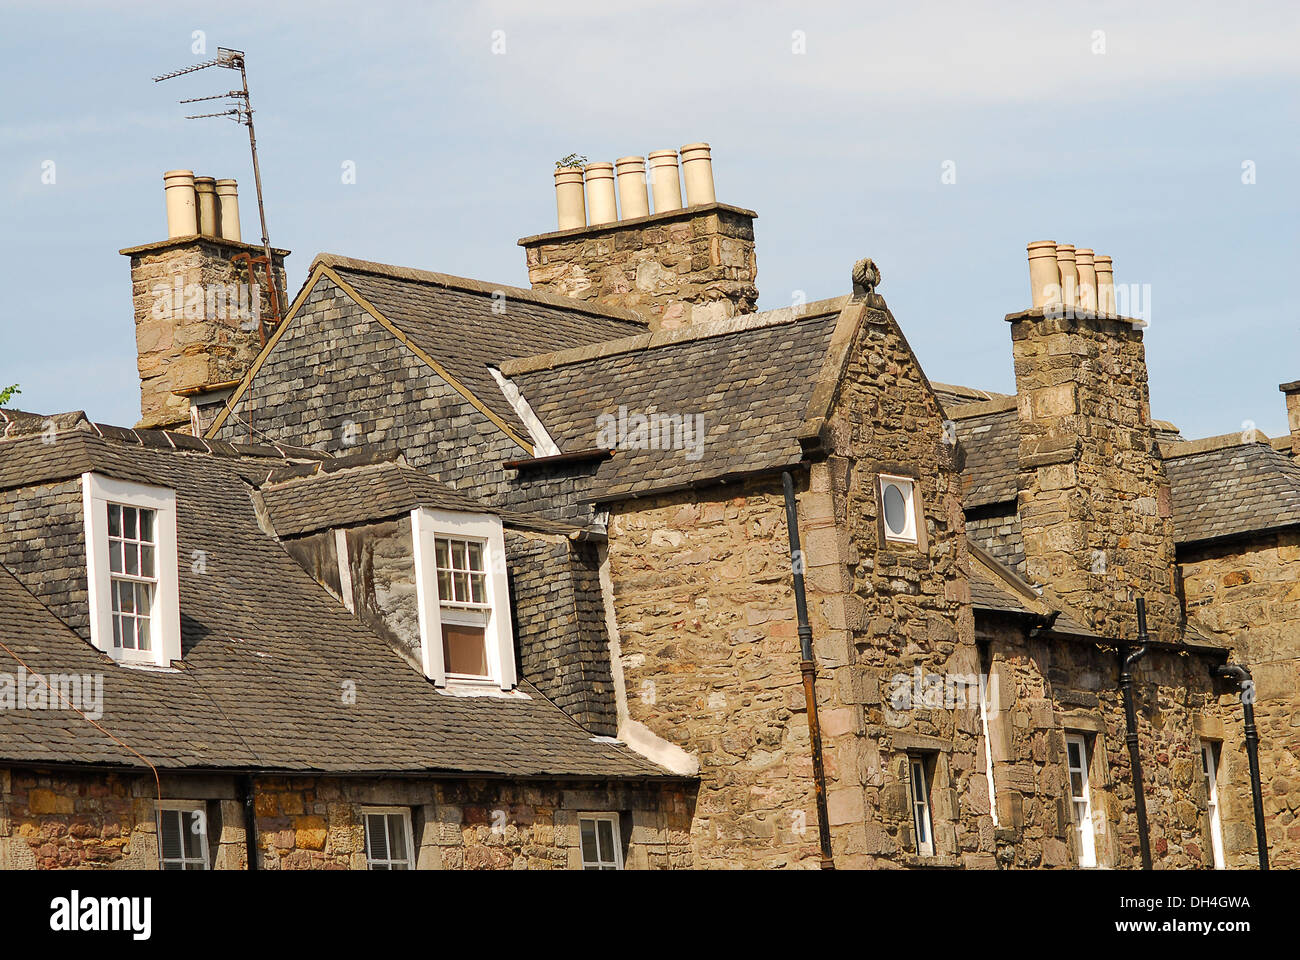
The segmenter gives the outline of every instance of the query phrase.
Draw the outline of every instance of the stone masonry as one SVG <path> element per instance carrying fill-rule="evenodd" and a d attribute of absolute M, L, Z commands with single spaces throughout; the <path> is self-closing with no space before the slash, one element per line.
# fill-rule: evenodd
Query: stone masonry
<path fill-rule="evenodd" d="M 633 310 L 647 319 L 652 330 L 667 329 L 755 312 L 758 297 L 752 211 L 715 203 L 606 224 L 572 229 L 524 238 L 519 241 L 526 251 L 529 279 L 533 289 Z"/>
<path fill-rule="evenodd" d="M 238 253 L 263 254 L 259 246 L 211 237 L 184 237 L 121 250 L 130 260 L 141 397 L 141 427 L 169 427 L 190 423 L 190 400 L 175 393 L 241 379 L 263 345 L 255 316 L 272 318 L 271 301 L 262 269 L 250 281 L 246 264 L 230 261 Z M 279 288 L 284 291 L 284 259 L 289 251 L 273 250 L 274 266 Z M 253 284 L 259 288 L 259 303 L 252 299 Z"/>
<path fill-rule="evenodd" d="M 1054 317 L 1037 310 L 1010 315 L 1020 425 L 1019 466 L 1019 509 L 1029 581 L 1050 584 L 1063 602 L 1087 615 L 1094 630 L 1109 637 L 1136 636 L 1134 597 L 1145 596 L 1152 635 L 1169 642 L 1179 637 L 1181 616 L 1174 592 L 1174 543 L 1168 484 L 1151 421 L 1142 332 L 1131 321 L 1082 315 Z"/>

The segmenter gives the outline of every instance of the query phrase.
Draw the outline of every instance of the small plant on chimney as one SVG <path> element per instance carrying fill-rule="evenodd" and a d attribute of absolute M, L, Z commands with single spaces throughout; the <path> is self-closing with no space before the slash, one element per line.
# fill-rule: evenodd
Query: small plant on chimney
<path fill-rule="evenodd" d="M 5 388 L 0 388 L 0 408 L 8 403 L 12 397 L 22 392 L 16 383 Z"/>
<path fill-rule="evenodd" d="M 588 162 L 586 156 L 572 153 L 556 161 L 555 165 L 557 169 L 572 167 L 582 167 Z"/>

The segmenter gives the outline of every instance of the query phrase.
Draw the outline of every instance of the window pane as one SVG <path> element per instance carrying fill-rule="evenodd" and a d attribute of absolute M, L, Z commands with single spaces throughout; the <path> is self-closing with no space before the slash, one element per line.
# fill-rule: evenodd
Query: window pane
<path fill-rule="evenodd" d="M 135 608 L 134 599 L 134 584 L 129 581 L 120 580 L 115 582 L 115 589 L 118 600 L 118 610 L 125 613 L 129 613 L 134 612 Z"/>
<path fill-rule="evenodd" d="M 438 588 L 440 601 L 450 601 L 453 599 L 452 595 L 451 574 L 443 569 L 438 572 Z"/>
<path fill-rule="evenodd" d="M 203 840 L 203 815 L 197 811 L 192 811 L 187 813 L 182 813 L 181 817 L 184 831 L 185 856 L 192 859 L 204 859 Z"/>
<path fill-rule="evenodd" d="M 126 544 L 124 550 L 124 573 L 134 576 L 139 574 L 139 561 L 138 548 L 133 544 Z"/>
<path fill-rule="evenodd" d="M 485 586 L 485 578 L 483 574 L 470 574 L 471 598 L 472 602 L 477 603 L 486 603 Z"/>
<path fill-rule="evenodd" d="M 147 651 L 151 649 L 150 634 L 150 620 L 146 617 L 142 617 L 136 620 L 138 631 L 138 638 L 137 649 L 143 651 Z"/>
<path fill-rule="evenodd" d="M 140 524 L 140 531 L 139 540 L 146 542 L 154 542 L 153 530 L 155 514 L 153 510 L 139 510 Z"/>
<path fill-rule="evenodd" d="M 409 860 L 409 852 L 406 848 L 406 837 L 405 822 L 402 814 L 388 814 L 388 825 L 390 849 L 390 860 Z"/>
<path fill-rule="evenodd" d="M 453 572 L 452 576 L 454 592 L 454 600 L 457 602 L 467 602 L 469 599 L 468 574 L 461 572 Z"/>
<path fill-rule="evenodd" d="M 450 567 L 448 541 L 438 537 L 435 541 L 435 546 L 436 566 L 441 569 L 447 569 Z"/>
<path fill-rule="evenodd" d="M 110 537 L 121 537 L 121 506 L 111 503 L 108 507 L 108 529 Z"/>
<path fill-rule="evenodd" d="M 125 539 L 137 539 L 137 519 L 138 511 L 134 508 L 123 506 L 122 511 L 123 535 Z"/>
<path fill-rule="evenodd" d="M 1069 741 L 1067 746 L 1069 766 L 1082 769 L 1082 764 L 1080 756 L 1080 744 L 1076 741 Z"/>
<path fill-rule="evenodd" d="M 884 487 L 884 502 L 885 520 L 890 532 L 897 536 L 903 535 L 907 525 L 907 514 L 906 499 L 902 491 L 897 484 L 887 483 Z"/>
<path fill-rule="evenodd" d="M 613 832 L 613 825 L 610 820 L 602 819 L 596 821 L 599 853 L 601 862 L 615 863 Z"/>
<path fill-rule="evenodd" d="M 484 569 L 483 560 L 483 549 L 482 544 L 475 542 L 470 542 L 468 545 L 469 567 L 470 570 L 481 571 Z"/>
<path fill-rule="evenodd" d="M 464 541 L 451 541 L 453 566 L 454 570 L 468 570 L 467 551 L 467 543 Z"/>
<path fill-rule="evenodd" d="M 580 825 L 582 857 L 584 863 L 598 863 L 599 859 L 597 853 L 595 821 L 588 819 L 583 819 Z"/>
<path fill-rule="evenodd" d="M 133 583 L 136 599 L 135 609 L 138 615 L 151 616 L 153 603 L 154 585 L 147 583 Z"/>
<path fill-rule="evenodd" d="M 123 572 L 123 546 L 121 542 L 117 540 L 110 540 L 109 547 L 110 571 L 113 573 L 119 573 Z"/>
<path fill-rule="evenodd" d="M 179 859 L 182 855 L 181 826 L 180 820 L 181 812 L 174 810 L 163 810 L 160 814 L 160 826 L 161 830 L 160 847 L 163 859 Z"/>
<path fill-rule="evenodd" d="M 367 846 L 371 860 L 388 860 L 388 847 L 385 829 L 385 820 L 383 816 L 371 814 L 366 816 L 366 824 Z"/>
<path fill-rule="evenodd" d="M 487 676 L 488 672 L 486 659 L 485 628 L 456 624 L 442 623 L 444 658 L 444 669 L 449 673 L 473 676 Z"/>
<path fill-rule="evenodd" d="M 141 561 L 140 566 L 140 574 L 145 577 L 153 578 L 155 576 L 154 567 L 154 547 L 146 545 L 141 547 L 140 557 Z"/>

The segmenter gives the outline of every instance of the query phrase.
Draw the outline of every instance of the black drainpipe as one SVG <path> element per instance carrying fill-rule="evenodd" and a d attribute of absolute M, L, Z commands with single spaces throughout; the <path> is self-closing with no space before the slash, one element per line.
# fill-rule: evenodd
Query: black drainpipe
<path fill-rule="evenodd" d="M 814 775 L 822 869 L 834 870 L 828 819 L 825 778 L 817 702 L 815 694 L 815 666 L 812 649 L 812 633 L 808 620 L 804 580 L 804 559 L 800 544 L 794 483 L 791 473 L 787 471 L 782 475 L 784 491 L 798 629 L 801 652 L 801 670 L 807 707 Z"/>
<path fill-rule="evenodd" d="M 1138 624 L 1138 646 L 1121 645 L 1119 650 L 1120 662 L 1119 680 L 1124 700 L 1127 733 L 1126 738 L 1130 754 L 1136 813 L 1138 823 L 1140 850 L 1143 869 L 1150 870 L 1152 866 L 1149 842 L 1147 818 L 1136 716 L 1133 665 L 1146 654 L 1148 639 L 1145 600 L 1140 596 L 1136 601 Z"/>
<path fill-rule="evenodd" d="M 247 870 L 254 871 L 258 869 L 257 852 L 257 834 L 253 779 L 250 775 L 241 778 L 241 789 L 246 839 Z"/>
<path fill-rule="evenodd" d="M 1269 869 L 1267 841 L 1265 832 L 1261 782 L 1258 757 L 1258 745 L 1259 739 L 1255 724 L 1253 704 L 1255 698 L 1253 679 L 1249 670 L 1244 666 L 1229 663 L 1217 666 L 1213 671 L 1217 677 L 1237 680 L 1240 685 L 1240 697 L 1243 708 L 1244 731 L 1250 774 L 1259 868 L 1263 872 Z"/>

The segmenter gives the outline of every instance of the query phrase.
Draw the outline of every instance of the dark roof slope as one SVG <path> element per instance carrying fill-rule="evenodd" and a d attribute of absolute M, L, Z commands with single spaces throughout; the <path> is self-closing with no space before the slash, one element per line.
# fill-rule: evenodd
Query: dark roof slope
<path fill-rule="evenodd" d="M 1183 544 L 1291 526 L 1300 524 L 1300 465 L 1265 442 L 1237 443 L 1196 453 L 1180 454 L 1180 445 L 1195 450 L 1196 443 L 1166 446 L 1166 469 L 1173 489 L 1172 512 L 1178 539 Z"/>
<path fill-rule="evenodd" d="M 1017 495 L 1016 466 L 1018 460 L 1019 438 L 1018 414 L 1014 407 L 956 421 L 958 439 L 965 457 L 962 479 L 963 489 L 963 505 L 967 509 L 1015 500 Z"/>
<path fill-rule="evenodd" d="M 593 499 L 611 499 L 763 471 L 797 462 L 802 457 L 798 436 L 846 297 L 809 305 L 807 312 L 797 317 L 787 310 L 648 335 L 594 348 L 503 364 L 501 372 L 512 379 L 562 451 L 575 452 L 601 446 L 601 416 L 658 415 L 677 418 L 691 427 L 702 425 L 703 444 L 687 449 L 630 449 L 623 445 L 597 469 Z"/>
<path fill-rule="evenodd" d="M 511 359 L 623 338 L 645 330 L 645 323 L 633 313 L 522 289 L 323 254 L 314 261 L 329 267 L 417 346 L 435 360 L 495 414 L 520 431 L 527 429 L 489 372 L 489 366 Z"/>
<path fill-rule="evenodd" d="M 450 772 L 516 776 L 653 777 L 665 772 L 622 745 L 597 740 L 526 683 L 519 686 L 530 698 L 464 697 L 443 694 L 334 599 L 258 526 L 249 486 L 265 478 L 265 462 L 114 441 L 81 431 L 44 442 L 39 438 L 0 442 L 0 476 L 50 479 L 87 469 L 173 488 L 177 495 L 180 594 L 184 659 L 174 672 L 119 667 L 82 640 L 27 592 L 8 570 L 0 568 L 0 640 L 37 672 L 103 674 L 103 716 L 99 723 L 159 767 L 245 767 L 277 770 Z M 13 761 L 142 764 L 138 758 L 71 711 L 0 710 L 0 757 Z M 186 562 L 196 549 L 206 553 L 205 565 Z"/>
<path fill-rule="evenodd" d="M 496 513 L 507 526 L 544 532 L 568 534 L 578 531 L 577 527 L 513 511 L 496 509 L 461 493 L 408 466 L 395 462 L 384 462 L 350 469 L 317 473 L 268 483 L 259 489 L 276 533 L 283 538 L 399 516 L 419 507 L 476 513 Z"/>

